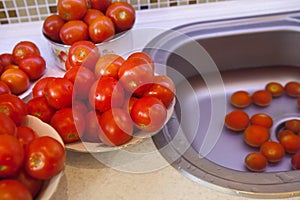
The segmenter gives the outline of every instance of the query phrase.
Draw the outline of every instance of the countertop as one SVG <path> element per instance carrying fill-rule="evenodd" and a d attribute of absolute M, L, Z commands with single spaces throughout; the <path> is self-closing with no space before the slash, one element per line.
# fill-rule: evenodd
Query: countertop
<path fill-rule="evenodd" d="M 67 150 L 67 161 L 63 176 L 55 194 L 53 195 L 52 200 L 100 200 L 104 199 L 119 200 L 153 200 L 168 199 L 172 200 L 187 199 L 191 200 L 208 199 L 237 200 L 248 199 L 247 197 L 243 197 L 222 191 L 222 187 L 216 190 L 215 186 L 196 183 L 181 174 L 164 160 L 157 151 L 153 143 L 151 138 L 145 140 L 141 143 L 122 150 L 103 153 L 78 153 Z M 285 1 L 279 0 L 266 0 L 262 1 L 258 0 L 239 0 L 177 7 L 157 9 L 141 11 L 137 11 L 137 19 L 134 29 L 135 31 L 133 35 L 135 49 L 142 49 L 145 44 L 158 34 L 169 28 L 188 23 L 198 21 L 204 21 L 237 17 L 275 13 L 299 10 L 300 6 L 300 0 L 294 0 Z M 32 40 L 40 47 L 42 55 L 46 58 L 48 70 L 47 75 L 61 76 L 64 72 L 55 67 L 51 60 L 49 50 L 46 42 L 41 33 L 42 22 L 21 23 L 23 24 L 0 25 L 0 53 L 11 52 L 13 45 L 22 40 Z M 300 197 L 294 197 L 290 199 L 300 199 Z M 152 29 L 152 32 L 144 31 Z"/>

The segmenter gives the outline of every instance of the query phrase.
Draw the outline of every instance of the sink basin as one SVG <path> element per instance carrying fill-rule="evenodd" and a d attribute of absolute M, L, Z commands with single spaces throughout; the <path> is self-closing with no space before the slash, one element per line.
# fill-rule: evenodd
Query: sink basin
<path fill-rule="evenodd" d="M 276 164 L 269 164 L 264 172 L 249 172 L 244 165 L 244 158 L 248 153 L 260 150 L 245 145 L 242 133 L 234 133 L 224 127 L 224 116 L 234 108 L 228 100 L 233 91 L 245 90 L 252 94 L 255 90 L 263 89 L 268 82 L 275 81 L 284 84 L 290 81 L 300 81 L 300 13 L 283 13 L 278 15 L 262 16 L 187 24 L 162 33 L 154 39 L 145 47 L 144 51 L 150 54 L 158 65 L 165 66 L 161 68 L 163 72 L 172 78 L 176 85 L 176 95 L 177 99 L 173 115 L 161 132 L 152 137 L 157 148 L 165 159 L 175 168 L 192 180 L 218 190 L 239 195 L 255 197 L 288 197 L 300 195 L 300 175 L 299 171 L 291 169 L 291 155 L 285 156 L 283 160 Z M 276 134 L 286 120 L 294 118 L 300 118 L 300 114 L 296 99 L 285 95 L 278 98 L 273 98 L 271 105 L 267 107 L 260 107 L 252 105 L 244 109 L 250 116 L 259 112 L 263 112 L 272 116 L 274 123 L 271 129 L 271 140 L 277 140 Z"/>

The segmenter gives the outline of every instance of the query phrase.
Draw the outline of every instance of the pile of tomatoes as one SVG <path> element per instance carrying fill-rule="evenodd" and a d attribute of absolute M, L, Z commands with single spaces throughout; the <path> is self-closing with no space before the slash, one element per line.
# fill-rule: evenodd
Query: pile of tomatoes
<path fill-rule="evenodd" d="M 110 0 L 58 0 L 57 7 L 58 13 L 50 16 L 46 18 L 43 24 L 43 33 L 51 40 L 55 42 L 70 45 L 77 41 L 86 40 L 90 40 L 98 44 L 111 38 L 116 34 L 131 29 L 135 22 L 135 10 L 128 2 L 113 2 Z"/>
<path fill-rule="evenodd" d="M 75 142 L 80 140 L 92 142 L 102 142 L 107 145 L 112 146 L 118 146 L 126 143 L 131 140 L 135 131 L 142 130 L 151 133 L 155 132 L 163 126 L 167 118 L 167 110 L 173 101 L 175 94 L 175 89 L 173 81 L 167 75 L 156 75 L 154 72 L 154 64 L 152 58 L 147 54 L 143 52 L 135 52 L 129 55 L 126 59 L 119 55 L 115 54 L 107 54 L 101 57 L 98 50 L 93 42 L 89 41 L 80 41 L 73 44 L 70 48 L 68 56 L 67 69 L 63 77 L 46 77 L 39 80 L 34 86 L 32 92 L 33 98 L 27 102 L 29 113 L 52 125 L 60 135 L 65 143 Z"/>
<path fill-rule="evenodd" d="M 0 54 L 0 94 L 9 93 L 13 94 L 18 95 L 26 91 L 29 87 L 31 82 L 35 81 L 41 77 L 45 73 L 46 69 L 46 63 L 44 59 L 40 54 L 40 51 L 36 44 L 30 41 L 21 41 L 16 44 L 13 48 L 12 52 Z"/>
<path fill-rule="evenodd" d="M 292 98 L 296 98 L 298 107 L 300 107 L 300 83 L 295 81 L 291 81 L 283 85 L 277 82 L 271 82 L 267 84 L 263 90 L 256 91 L 251 95 L 246 91 L 242 90 L 234 92 L 230 97 L 230 101 L 233 106 L 238 108 L 225 115 L 225 126 L 229 129 L 236 132 L 243 131 L 243 139 L 245 143 L 251 147 L 260 149 L 258 151 L 249 153 L 245 158 L 245 166 L 251 171 L 259 172 L 264 171 L 269 163 L 277 163 L 281 161 L 286 154 L 292 155 L 291 162 L 291 167 L 294 169 L 300 169 L 300 119 L 290 119 L 286 121 L 281 129 L 276 134 L 278 141 L 270 141 L 270 129 L 273 125 L 273 120 L 271 116 L 266 113 L 258 113 L 250 116 L 242 109 L 247 107 L 253 103 L 254 104 L 260 107 L 265 107 L 270 105 L 273 98 L 277 98 L 285 94 Z"/>
<path fill-rule="evenodd" d="M 63 169 L 65 162 L 65 150 L 63 145 L 54 138 L 47 136 L 40 136 L 31 128 L 25 125 L 24 124 L 28 113 L 26 103 L 17 96 L 10 94 L 2 94 L 0 97 L 0 199 L 31 199 L 36 196 L 37 196 L 43 184 L 44 180 L 47 180 L 58 174 Z"/>

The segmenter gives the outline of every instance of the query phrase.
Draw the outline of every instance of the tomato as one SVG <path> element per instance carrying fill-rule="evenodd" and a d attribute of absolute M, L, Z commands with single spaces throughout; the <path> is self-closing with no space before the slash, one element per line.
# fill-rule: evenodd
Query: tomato
<path fill-rule="evenodd" d="M 25 148 L 28 144 L 30 142 L 36 138 L 37 136 L 36 132 L 31 128 L 27 126 L 18 126 L 17 129 L 17 137 L 20 142 L 23 146 Z"/>
<path fill-rule="evenodd" d="M 271 92 L 272 96 L 274 97 L 278 97 L 283 95 L 284 93 L 284 88 L 280 83 L 276 82 L 269 82 L 265 87 L 266 90 L 270 92 Z"/>
<path fill-rule="evenodd" d="M 88 9 L 88 5 L 86 0 L 58 0 L 57 4 L 57 8 L 58 14 L 62 19 L 67 20 L 77 20 L 83 18 Z"/>
<path fill-rule="evenodd" d="M 102 77 L 96 81 L 92 86 L 89 92 L 89 101 L 91 106 L 97 110 L 101 112 L 103 112 L 112 108 L 119 107 L 121 107 L 123 103 L 125 94 L 123 87 L 119 84 L 118 80 L 117 80 L 112 77 Z"/>
<path fill-rule="evenodd" d="M 128 112 L 119 108 L 114 108 L 104 112 L 100 117 L 99 123 L 101 127 L 101 131 L 99 133 L 99 137 L 102 142 L 107 145 L 112 146 L 119 146 L 126 143 L 132 139 L 133 127 L 132 121 L 130 116 Z"/>
<path fill-rule="evenodd" d="M 20 168 L 22 166 L 24 158 L 24 150 L 22 145 L 19 141 L 15 136 L 4 134 L 6 135 L 0 135 L 0 178 L 3 178 L 14 175 Z"/>
<path fill-rule="evenodd" d="M 22 42 L 18 42 L 14 47 L 12 51 L 12 54 L 14 62 L 17 63 L 22 59 L 30 55 L 40 55 L 40 51 L 36 44 L 30 41 L 20 41 Z"/>
<path fill-rule="evenodd" d="M 291 164 L 293 169 L 298 170 L 300 169 L 300 152 L 298 152 L 294 154 L 291 159 Z"/>
<path fill-rule="evenodd" d="M 104 15 L 103 12 L 102 12 L 98 9 L 89 8 L 86 13 L 83 19 L 83 20 L 86 24 L 90 25 L 93 20 L 99 16 L 103 16 Z"/>
<path fill-rule="evenodd" d="M 63 139 L 64 143 L 68 143 L 78 141 L 83 134 L 85 127 L 85 119 L 82 113 L 78 112 L 78 111 L 71 108 L 64 108 L 59 110 L 55 113 L 51 119 L 50 124 L 53 128 L 54 127 L 61 137 Z"/>
<path fill-rule="evenodd" d="M 72 104 L 73 87 L 73 83 L 67 79 L 62 77 L 58 77 L 53 79 L 48 82 L 44 89 L 44 93 L 46 98 L 49 105 L 56 109 L 60 109 L 66 107 L 70 107 Z"/>
<path fill-rule="evenodd" d="M 100 121 L 100 113 L 93 110 L 90 110 L 86 115 L 86 128 L 83 136 L 83 140 L 90 142 L 100 142 L 99 136 L 98 135 L 101 129 L 100 128 L 99 119 Z"/>
<path fill-rule="evenodd" d="M 17 128 L 15 123 L 10 117 L 5 114 L 1 112 L 0 113 L 0 135 L 5 134 L 16 136 L 17 132 Z"/>
<path fill-rule="evenodd" d="M 291 119 L 287 121 L 286 120 L 285 125 L 286 129 L 293 131 L 295 133 L 296 133 L 300 132 L 300 120 L 298 119 Z"/>
<path fill-rule="evenodd" d="M 66 78 L 72 82 L 74 86 L 73 89 L 73 97 L 75 97 L 77 99 L 82 99 L 80 100 L 86 99 L 88 98 L 89 90 L 95 81 L 95 76 L 93 72 L 87 68 L 78 66 L 70 68 L 66 73 L 65 72 L 64 78 Z"/>
<path fill-rule="evenodd" d="M 300 83 L 296 81 L 289 81 L 291 82 L 287 82 L 284 86 L 284 90 L 286 93 L 288 95 L 292 97 L 299 97 L 300 95 Z"/>
<path fill-rule="evenodd" d="M 25 102 L 17 96 L 16 96 L 12 94 L 2 94 L 4 95 L 0 95 L 0 112 L 2 112 L 7 115 L 11 117 L 16 124 L 18 126 L 22 124 L 25 120 L 26 115 L 28 114 L 27 106 Z"/>
<path fill-rule="evenodd" d="M 35 97 L 44 96 L 44 89 L 47 84 L 50 80 L 54 79 L 56 77 L 44 77 L 40 79 L 35 83 L 35 84 L 32 89 L 32 96 Z"/>
<path fill-rule="evenodd" d="M 49 38 L 51 40 L 58 43 L 61 43 L 61 40 L 59 34 L 61 27 L 64 25 L 65 21 L 65 20 L 61 18 L 58 14 L 52 14 L 45 19 L 43 23 L 43 27 L 42 30 L 45 36 Z"/>
<path fill-rule="evenodd" d="M 120 32 L 131 29 L 133 26 L 135 22 L 135 10 L 132 6 L 132 5 L 126 2 L 114 2 L 107 8 L 106 12 L 106 15 L 111 18 L 116 28 L 116 32 Z"/>
<path fill-rule="evenodd" d="M 25 153 L 25 158 L 24 162 L 25 170 L 29 175 L 35 178 L 44 180 L 49 179 L 61 172 L 64 167 L 66 158 L 66 153 L 63 145 L 55 139 L 49 136 L 42 136 L 35 139 L 28 144 Z"/>
<path fill-rule="evenodd" d="M 0 95 L 5 94 L 11 94 L 11 91 L 9 87 L 5 82 L 0 80 Z"/>
<path fill-rule="evenodd" d="M 74 43 L 73 43 L 69 50 L 68 57 L 69 60 L 72 67 L 79 66 L 83 66 L 88 68 L 92 70 L 94 70 L 94 67 L 100 55 L 99 49 L 97 47 L 93 42 L 89 41 L 78 41 Z"/>
<path fill-rule="evenodd" d="M 23 70 L 19 69 L 8 69 L 4 71 L 1 76 L 1 81 L 5 82 L 9 87 L 12 93 L 18 95 L 24 92 L 29 88 L 30 84 L 30 80 L 28 76 Z"/>
<path fill-rule="evenodd" d="M 239 90 L 241 91 L 237 91 L 232 94 L 230 98 L 230 103 L 234 106 L 238 108 L 244 108 L 249 106 L 252 102 L 251 96 L 247 91 Z"/>
<path fill-rule="evenodd" d="M 135 103 L 135 102 L 139 99 L 133 96 L 130 97 L 125 99 L 123 106 L 123 108 L 129 112 L 130 114 L 132 109 L 132 108 Z"/>
<path fill-rule="evenodd" d="M 1 54 L 0 55 L 0 61 L 4 67 L 11 64 L 15 64 L 14 63 L 13 57 L 11 53 L 3 53 Z"/>
<path fill-rule="evenodd" d="M 90 23 L 89 28 L 89 35 L 91 40 L 95 43 L 100 43 L 106 41 L 111 38 L 115 35 L 115 28 L 113 23 L 110 18 L 104 15 L 105 16 L 101 16 L 97 17 Z"/>
<path fill-rule="evenodd" d="M 154 77 L 153 83 L 148 90 L 147 89 L 143 95 L 144 96 L 152 96 L 157 98 L 161 100 L 167 109 L 174 99 L 175 95 L 175 87 L 174 83 L 168 76 L 164 75 L 158 75 Z"/>
<path fill-rule="evenodd" d="M 134 58 L 128 59 L 125 60 L 120 68 L 118 73 L 119 79 L 126 90 L 134 94 L 135 95 L 140 96 L 150 87 L 153 82 L 154 78 L 154 71 L 153 67 L 150 62 L 146 62 L 143 58 L 139 58 L 135 57 Z"/>
<path fill-rule="evenodd" d="M 300 150 L 300 137 L 292 132 L 288 132 L 290 133 L 279 133 L 278 135 L 280 143 L 282 144 L 284 148 L 287 153 L 295 153 Z"/>
<path fill-rule="evenodd" d="M 84 21 L 78 20 L 72 20 L 67 22 L 61 27 L 59 35 L 63 43 L 67 45 L 71 45 L 76 42 L 82 40 L 88 40 L 89 34 L 88 29 L 88 25 L 83 22 Z"/>
<path fill-rule="evenodd" d="M 3 179 L 5 180 L 0 180 L 0 199 L 7 200 L 31 200 L 33 199 L 31 194 L 27 187 L 19 181 L 10 179 Z"/>
<path fill-rule="evenodd" d="M 275 163 L 281 161 L 282 159 L 285 155 L 285 150 L 283 146 L 279 143 L 274 141 L 268 141 L 264 143 L 263 143 L 260 148 L 260 152 L 266 157 L 269 162 Z"/>
<path fill-rule="evenodd" d="M 267 127 L 256 125 L 249 125 L 245 130 L 243 136 L 245 143 L 252 147 L 259 147 L 264 143 L 270 139 L 270 134 L 269 129 L 265 128 Z"/>
<path fill-rule="evenodd" d="M 21 60 L 20 60 L 18 64 L 20 69 L 24 71 L 28 76 L 31 81 L 34 81 L 38 79 L 45 73 L 46 69 L 46 62 L 42 56 L 38 55 L 30 55 L 25 58 Z"/>
<path fill-rule="evenodd" d="M 272 101 L 272 95 L 269 91 L 265 90 L 257 90 L 259 91 L 255 91 L 252 95 L 252 100 L 254 104 L 258 106 L 265 107 L 269 105 Z"/>
<path fill-rule="evenodd" d="M 70 63 L 70 62 L 68 58 L 68 56 L 65 61 L 65 69 L 66 71 L 73 67 Z"/>
<path fill-rule="evenodd" d="M 250 123 L 254 125 L 258 125 L 263 126 L 267 128 L 271 128 L 273 124 L 273 120 L 268 114 L 264 113 L 256 113 L 258 114 L 254 114 L 250 119 Z"/>
<path fill-rule="evenodd" d="M 138 52 L 140 51 L 132 53 L 128 56 L 127 60 L 128 59 L 130 59 L 136 57 L 136 58 L 140 58 L 144 60 L 146 61 L 144 62 L 146 62 L 152 65 L 152 66 L 154 70 L 154 62 L 152 58 L 151 59 L 150 55 L 144 52 Z"/>
<path fill-rule="evenodd" d="M 99 10 L 103 12 L 105 12 L 108 7 L 112 2 L 112 0 L 90 0 L 91 7 L 95 9 Z"/>
<path fill-rule="evenodd" d="M 87 106 L 85 101 L 77 100 L 73 100 L 72 105 L 72 107 L 73 111 L 77 111 L 81 113 L 81 114 L 85 116 L 88 113 L 89 109 Z"/>
<path fill-rule="evenodd" d="M 251 171 L 257 172 L 261 172 L 265 170 L 267 166 L 267 160 L 265 156 L 258 152 L 251 152 L 253 153 L 249 153 L 245 158 L 245 166 Z"/>
<path fill-rule="evenodd" d="M 113 54 L 106 54 L 100 57 L 97 62 L 95 66 L 94 72 L 96 76 L 97 77 L 106 76 L 110 76 L 116 79 L 118 79 L 118 73 L 119 69 L 125 60 L 121 56 L 111 53 Z"/>
<path fill-rule="evenodd" d="M 160 100 L 156 98 L 151 96 L 146 96 L 148 97 L 143 97 L 137 100 L 132 107 L 131 113 L 130 114 L 134 122 L 139 129 L 149 132 L 153 132 L 157 131 L 162 128 L 167 118 L 167 111 L 164 105 Z"/>
<path fill-rule="evenodd" d="M 234 110 L 227 114 L 226 113 L 225 120 L 225 126 L 229 129 L 233 131 L 241 131 L 245 129 L 248 125 L 250 120 L 248 115 L 245 111 L 241 110 Z"/>

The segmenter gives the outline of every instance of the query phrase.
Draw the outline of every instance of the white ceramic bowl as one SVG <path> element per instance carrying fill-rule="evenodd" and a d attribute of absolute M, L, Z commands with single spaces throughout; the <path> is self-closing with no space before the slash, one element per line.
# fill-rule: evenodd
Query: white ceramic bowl
<path fill-rule="evenodd" d="M 110 53 L 121 55 L 127 54 L 127 53 L 132 51 L 133 47 L 132 30 L 129 30 L 115 35 L 113 38 L 108 41 L 96 44 L 96 45 L 99 50 L 101 56 Z M 49 47 L 55 64 L 58 67 L 63 70 L 65 70 L 65 63 L 68 53 L 69 49 L 72 45 L 66 45 L 54 42 L 50 40 L 44 34 L 44 36 L 48 42 Z"/>
<path fill-rule="evenodd" d="M 63 146 L 64 144 L 61 138 L 54 128 L 53 128 L 49 125 L 48 124 L 43 122 L 39 119 L 33 116 L 29 115 L 26 116 L 26 121 L 24 125 L 25 125 L 31 128 L 40 136 L 46 136 L 44 135 L 50 136 L 54 138 L 59 141 Z M 53 177 L 49 180 L 45 181 L 38 195 L 35 199 L 36 200 L 49 200 L 55 192 L 59 184 L 61 178 L 63 174 L 63 170 L 60 173 Z"/>

